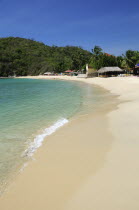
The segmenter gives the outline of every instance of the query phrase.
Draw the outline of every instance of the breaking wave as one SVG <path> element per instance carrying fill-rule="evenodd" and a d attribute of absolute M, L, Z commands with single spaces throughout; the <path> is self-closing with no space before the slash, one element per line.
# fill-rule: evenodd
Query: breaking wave
<path fill-rule="evenodd" d="M 68 123 L 68 120 L 64 118 L 62 119 L 61 119 L 56 122 L 51 126 L 45 129 L 42 134 L 37 135 L 34 140 L 25 151 L 23 155 L 23 156 L 27 156 L 29 157 L 33 156 L 34 153 L 37 149 L 38 148 L 41 146 L 44 139 L 46 137 L 52 134 L 53 133 L 65 124 Z"/>

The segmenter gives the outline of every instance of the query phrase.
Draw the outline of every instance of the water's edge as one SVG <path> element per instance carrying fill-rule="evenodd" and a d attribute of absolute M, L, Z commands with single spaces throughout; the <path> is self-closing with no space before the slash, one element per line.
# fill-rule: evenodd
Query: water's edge
<path fill-rule="evenodd" d="M 30 143 L 27 148 L 22 154 L 22 157 L 25 157 L 26 160 L 25 160 L 23 165 L 18 168 L 17 173 L 12 176 L 10 181 L 7 183 L 5 188 L 1 190 L 1 194 L 3 194 L 3 193 L 12 182 L 15 178 L 18 173 L 23 171 L 29 160 L 37 150 L 42 144 L 45 138 L 50 135 L 54 133 L 59 129 L 69 122 L 69 120 L 73 119 L 74 118 L 78 118 L 80 116 L 79 113 L 77 113 L 69 119 L 63 118 L 58 120 L 48 127 L 44 129 L 42 133 L 38 134 L 34 139 L 33 142 Z M 107 98 L 112 97 L 113 97 L 111 93 L 109 96 L 109 91 L 107 91 L 102 88 L 99 88 L 103 90 L 101 94 L 100 95 L 107 92 L 108 94 Z M 101 106 L 96 108 L 101 110 L 103 104 L 101 104 L 99 105 Z M 94 85 L 90 84 L 89 84 L 93 89 Z M 96 85 L 95 88 L 97 88 Z M 114 96 L 113 100 L 115 98 Z M 108 103 L 104 104 L 107 105 L 107 104 Z M 94 112 L 93 109 L 92 112 Z M 80 80 L 79 82 L 81 83 Z M 90 113 L 85 113 L 88 114 Z M 70 82 L 69 80 L 68 82 Z M 112 104 L 112 101 L 111 102 Z"/>

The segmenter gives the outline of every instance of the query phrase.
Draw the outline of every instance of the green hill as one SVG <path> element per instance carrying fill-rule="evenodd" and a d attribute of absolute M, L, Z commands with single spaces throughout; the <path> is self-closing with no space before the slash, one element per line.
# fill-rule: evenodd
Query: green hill
<path fill-rule="evenodd" d="M 1 76 L 5 77 L 14 75 L 14 72 L 17 76 L 36 75 L 42 74 L 47 71 L 62 72 L 68 69 L 73 69 L 77 70 L 82 68 L 85 64 L 89 62 L 91 55 L 91 53 L 79 47 L 70 46 L 62 47 L 53 46 L 51 47 L 39 42 L 33 40 L 16 37 L 9 37 L 5 38 L 0 38 L 0 76 Z"/>

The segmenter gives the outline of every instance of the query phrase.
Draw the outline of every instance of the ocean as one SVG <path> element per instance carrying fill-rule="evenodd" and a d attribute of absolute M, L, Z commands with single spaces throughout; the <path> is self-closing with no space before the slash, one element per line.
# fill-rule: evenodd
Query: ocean
<path fill-rule="evenodd" d="M 86 114 L 94 110 L 99 106 L 104 103 L 105 94 L 100 88 L 83 83 L 71 81 L 50 80 L 32 79 L 0 79 L 0 193 L 4 190 L 10 181 L 23 166 L 33 155 L 37 148 L 41 146 L 45 138 L 50 135 L 65 124 L 69 122 L 69 120 L 76 116 Z"/>

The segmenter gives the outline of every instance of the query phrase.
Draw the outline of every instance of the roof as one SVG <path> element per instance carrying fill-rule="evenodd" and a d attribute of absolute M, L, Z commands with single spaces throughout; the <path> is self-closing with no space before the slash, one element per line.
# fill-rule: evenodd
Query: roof
<path fill-rule="evenodd" d="M 109 56 L 113 56 L 107 53 L 105 53 L 105 55 Z"/>
<path fill-rule="evenodd" d="M 67 70 L 64 72 L 69 73 L 73 72 L 73 70 Z"/>
<path fill-rule="evenodd" d="M 102 68 L 98 70 L 98 73 L 113 72 L 122 72 L 123 70 L 118 67 L 102 67 Z"/>
<path fill-rule="evenodd" d="M 52 72 L 45 72 L 44 75 L 47 74 L 45 75 L 49 74 L 52 74 Z"/>
<path fill-rule="evenodd" d="M 110 56 L 114 57 L 116 56 L 106 53 L 104 53 L 105 55 L 109 57 Z"/>

